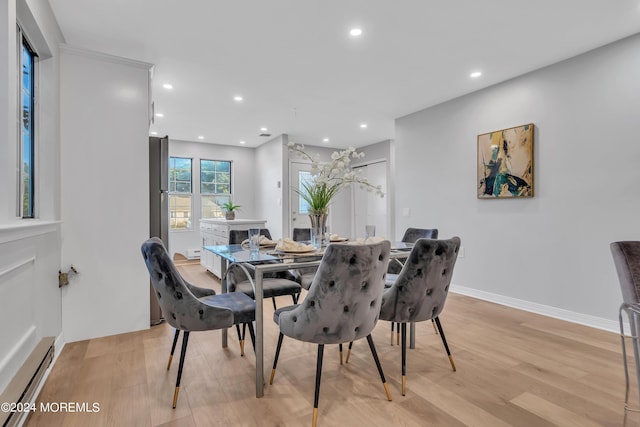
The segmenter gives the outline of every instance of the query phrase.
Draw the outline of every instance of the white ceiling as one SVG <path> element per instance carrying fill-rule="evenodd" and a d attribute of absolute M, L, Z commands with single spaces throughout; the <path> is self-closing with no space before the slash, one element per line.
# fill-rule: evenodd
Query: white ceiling
<path fill-rule="evenodd" d="M 330 147 L 362 146 L 394 137 L 393 119 L 560 61 L 640 31 L 640 0 L 232 0 L 49 0 L 68 44 L 155 64 L 152 86 L 156 112 L 163 113 L 150 130 L 174 139 L 197 141 L 200 134 L 206 142 L 236 145 L 242 140 L 247 147 L 258 146 L 270 138 L 258 136 L 263 125 L 274 136 L 285 132 L 295 141 L 318 146 L 328 137 Z M 364 34 L 356 39 L 348 34 L 351 28 L 360 27 Z M 471 71 L 483 71 L 481 78 L 470 79 Z M 162 89 L 163 83 L 172 83 L 174 90 Z M 235 94 L 244 96 L 242 103 L 232 100 Z M 369 128 L 361 129 L 360 123 L 367 123 Z"/>

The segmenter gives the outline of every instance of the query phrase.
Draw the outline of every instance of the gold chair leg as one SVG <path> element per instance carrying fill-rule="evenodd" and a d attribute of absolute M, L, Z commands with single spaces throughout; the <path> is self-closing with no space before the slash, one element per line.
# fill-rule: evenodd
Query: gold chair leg
<path fill-rule="evenodd" d="M 244 340 L 239 340 L 240 347 L 241 353 L 241 357 L 244 357 L 245 353 L 244 352 Z"/>
<path fill-rule="evenodd" d="M 169 358 L 167 366 L 167 370 L 169 370 L 172 362 L 173 357 L 172 353 Z"/>
<path fill-rule="evenodd" d="M 184 331 L 183 336 L 182 346 L 182 350 L 180 356 L 178 371 L 177 375 L 175 391 L 174 390 L 173 408 L 176 408 L 179 392 L 180 383 L 183 369 L 190 332 L 188 331 Z"/>
<path fill-rule="evenodd" d="M 173 402 L 173 406 L 174 410 L 176 408 L 179 392 L 179 386 L 178 386 L 175 388 Z"/>
<path fill-rule="evenodd" d="M 340 365 L 343 365 L 343 351 L 342 344 L 340 344 L 339 347 L 339 351 Z"/>
<path fill-rule="evenodd" d="M 280 331 L 276 350 L 270 379 L 270 383 L 272 386 L 275 375 L 277 364 L 279 357 L 279 355 L 281 348 L 284 335 Z"/>
<path fill-rule="evenodd" d="M 389 390 L 388 385 L 385 381 L 384 384 L 383 382 L 384 387 L 388 400 L 388 401 L 392 401 L 392 397 Z"/>
<path fill-rule="evenodd" d="M 434 320 L 432 318 L 432 325 L 434 329 L 435 334 L 438 334 L 437 328 Z"/>
<path fill-rule="evenodd" d="M 437 327 L 444 346 L 449 359 L 451 365 L 454 372 L 456 371 L 456 368 L 452 357 L 451 352 L 448 346 L 441 323 L 438 317 L 436 317 L 432 320 L 434 320 Z"/>
<path fill-rule="evenodd" d="M 312 426 L 315 427 L 317 426 L 318 410 L 319 409 L 315 408 L 313 410 L 313 415 Z"/>
<path fill-rule="evenodd" d="M 393 346 L 394 342 L 394 332 L 392 328 L 391 332 L 391 336 L 390 345 Z"/>
<path fill-rule="evenodd" d="M 402 395 L 404 396 L 406 395 L 405 390 L 406 392 L 406 375 L 402 375 Z"/>
<path fill-rule="evenodd" d="M 347 352 L 346 360 L 345 363 L 349 363 L 349 361 L 351 353 L 351 349 L 352 349 L 353 342 L 350 342 Z"/>
<path fill-rule="evenodd" d="M 170 355 L 167 366 L 167 370 L 169 370 L 171 365 L 174 353 L 177 343 L 179 337 L 180 331 L 179 329 L 176 329 L 173 340 Z"/>
<path fill-rule="evenodd" d="M 371 334 L 367 335 L 367 339 L 370 349 L 376 365 L 379 375 L 384 387 L 388 400 L 388 401 L 392 401 L 392 397 L 389 390 L 380 362 Z"/>

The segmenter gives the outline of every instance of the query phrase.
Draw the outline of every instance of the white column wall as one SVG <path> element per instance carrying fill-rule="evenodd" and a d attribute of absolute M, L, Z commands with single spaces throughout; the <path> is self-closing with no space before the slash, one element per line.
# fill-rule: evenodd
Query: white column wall
<path fill-rule="evenodd" d="M 280 135 L 255 149 L 256 157 L 256 168 L 254 173 L 255 193 L 256 206 L 258 219 L 267 219 L 266 228 L 269 229 L 271 236 L 276 239 L 289 236 L 289 232 L 284 232 L 283 221 L 284 214 L 283 203 L 283 191 L 286 191 L 287 186 L 283 177 L 283 154 L 287 149 L 286 147 L 287 135 Z"/>
<path fill-rule="evenodd" d="M 62 246 L 63 266 L 73 265 L 80 271 L 63 290 L 63 328 L 66 341 L 74 341 L 149 328 L 149 277 L 140 252 L 140 246 L 148 236 L 149 223 L 148 140 L 149 64 L 66 47 L 61 49 L 60 96 L 61 121 L 62 195 L 63 242 Z"/>

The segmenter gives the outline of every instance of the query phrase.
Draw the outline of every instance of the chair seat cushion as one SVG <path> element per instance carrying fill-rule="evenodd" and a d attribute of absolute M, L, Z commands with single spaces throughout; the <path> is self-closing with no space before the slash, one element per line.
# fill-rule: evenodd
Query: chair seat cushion
<path fill-rule="evenodd" d="M 263 296 L 266 298 L 285 295 L 291 295 L 301 293 L 301 286 L 297 283 L 291 280 L 279 278 L 269 278 L 267 279 L 263 279 Z M 235 288 L 235 292 L 241 292 L 255 299 L 253 288 L 249 281 L 244 281 L 237 284 Z"/>
<path fill-rule="evenodd" d="M 297 304 L 293 305 L 279 308 L 275 310 L 273 318 L 275 323 L 279 325 L 279 318 L 281 314 L 281 313 L 289 311 L 294 309 L 299 305 Z"/>
<path fill-rule="evenodd" d="M 299 280 L 300 278 L 300 286 L 306 290 L 309 290 L 311 284 L 315 276 L 315 271 L 313 272 L 309 272 L 301 274 Z"/>
<path fill-rule="evenodd" d="M 317 270 L 317 267 L 306 267 L 289 271 L 293 277 L 292 281 L 293 280 L 300 284 L 303 289 L 308 290 L 309 289 Z"/>
<path fill-rule="evenodd" d="M 199 299 L 203 303 L 214 307 L 230 309 L 234 315 L 234 324 L 239 324 L 255 321 L 255 301 L 250 297 L 243 293 L 235 292 L 231 292 L 204 297 Z"/>

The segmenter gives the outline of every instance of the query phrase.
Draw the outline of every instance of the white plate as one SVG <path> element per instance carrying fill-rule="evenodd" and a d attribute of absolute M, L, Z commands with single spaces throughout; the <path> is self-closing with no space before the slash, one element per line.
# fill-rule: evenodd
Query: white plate
<path fill-rule="evenodd" d="M 306 247 L 305 248 L 291 249 L 288 250 L 284 249 L 276 249 L 279 250 L 280 252 L 287 253 L 305 253 L 314 251 L 317 249 L 314 247 L 309 247 L 311 248 Z"/>

